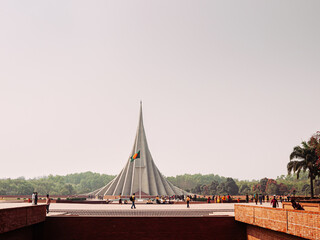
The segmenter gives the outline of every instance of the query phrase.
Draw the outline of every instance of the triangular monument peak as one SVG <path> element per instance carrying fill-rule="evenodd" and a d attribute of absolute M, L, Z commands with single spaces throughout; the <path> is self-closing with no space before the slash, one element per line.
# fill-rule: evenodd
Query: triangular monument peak
<path fill-rule="evenodd" d="M 148 146 L 143 123 L 142 108 L 142 102 L 140 102 L 140 113 L 138 127 L 132 151 L 125 166 L 115 178 L 105 186 L 89 194 L 91 195 L 100 196 L 111 195 L 115 196 L 120 194 L 126 196 L 134 193 L 139 197 L 158 196 L 186 195 L 187 192 L 175 186 L 166 179 L 161 173 L 155 164 L 152 157 Z"/>

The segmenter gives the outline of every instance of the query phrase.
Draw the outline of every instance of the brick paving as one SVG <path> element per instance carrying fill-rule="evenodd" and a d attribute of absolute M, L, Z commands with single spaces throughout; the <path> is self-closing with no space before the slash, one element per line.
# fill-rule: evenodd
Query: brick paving
<path fill-rule="evenodd" d="M 225 216 L 234 216 L 234 204 L 190 204 L 190 208 L 188 209 L 185 204 L 137 204 L 135 209 L 131 209 L 131 204 L 125 204 L 121 205 L 117 204 L 64 204 L 58 203 L 60 204 L 50 204 L 50 212 L 48 216 L 55 216 L 59 215 L 70 216 L 97 216 L 120 217 L 191 217 L 200 217 L 204 216 L 208 217 Z"/>
<path fill-rule="evenodd" d="M 115 209 L 107 210 L 94 210 L 72 209 L 56 209 L 49 211 L 52 213 L 61 213 L 62 215 L 85 216 L 96 216 L 119 217 L 200 217 L 207 216 L 205 217 L 211 216 L 211 217 L 219 215 L 229 215 L 234 213 L 234 209 L 184 209 L 186 210 L 178 209 L 172 209 L 154 210 L 156 209 L 144 210 L 131 209 L 129 210 L 119 210 Z M 220 214 L 214 214 L 218 212 Z"/>

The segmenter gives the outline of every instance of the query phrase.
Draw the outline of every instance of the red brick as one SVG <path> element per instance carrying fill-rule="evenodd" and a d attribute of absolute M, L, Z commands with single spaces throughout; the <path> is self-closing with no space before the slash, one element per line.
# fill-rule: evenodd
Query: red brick
<path fill-rule="evenodd" d="M 277 209 L 254 206 L 250 209 L 239 205 L 235 205 L 235 220 L 258 226 L 264 228 L 293 235 L 310 239 L 320 239 L 320 212 L 301 211 L 284 209 Z M 242 217 L 238 218 L 237 213 L 241 216 L 245 216 L 251 213 L 253 211 L 253 219 L 244 218 Z"/>
<path fill-rule="evenodd" d="M 6 232 L 10 231 L 27 226 L 37 223 L 45 221 L 46 213 L 45 205 L 40 205 L 38 206 L 32 206 L 15 208 L 3 209 L 0 210 L 0 234 Z"/>

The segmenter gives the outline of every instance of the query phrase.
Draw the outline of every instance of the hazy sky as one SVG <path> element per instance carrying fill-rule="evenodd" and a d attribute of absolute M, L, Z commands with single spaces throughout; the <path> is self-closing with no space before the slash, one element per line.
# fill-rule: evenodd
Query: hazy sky
<path fill-rule="evenodd" d="M 118 174 L 127 160 L 133 145 L 139 117 L 139 100 L 143 101 L 144 123 L 150 150 L 157 166 L 164 175 L 169 176 L 187 173 L 211 173 L 243 179 L 257 179 L 285 174 L 290 152 L 294 147 L 320 129 L 320 1 L 271 0 L 259 1 L 224 0 L 220 1 L 188 0 L 134 1 L 56 1 L 28 1 L 2 0 L 0 7 L 0 178 L 31 177 L 89 171 L 111 174 Z"/>

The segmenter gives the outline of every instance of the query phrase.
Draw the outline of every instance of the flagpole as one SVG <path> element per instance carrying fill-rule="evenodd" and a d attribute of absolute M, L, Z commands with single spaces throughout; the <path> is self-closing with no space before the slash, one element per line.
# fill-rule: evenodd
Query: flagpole
<path fill-rule="evenodd" d="M 140 157 L 140 175 L 139 173 L 140 177 L 139 181 L 140 179 L 139 183 L 140 187 L 139 188 L 139 192 L 140 198 L 141 200 L 141 167 L 142 169 L 141 164 L 142 159 Z"/>

